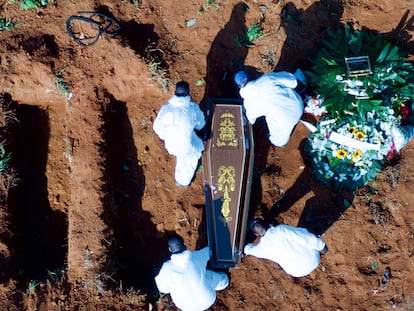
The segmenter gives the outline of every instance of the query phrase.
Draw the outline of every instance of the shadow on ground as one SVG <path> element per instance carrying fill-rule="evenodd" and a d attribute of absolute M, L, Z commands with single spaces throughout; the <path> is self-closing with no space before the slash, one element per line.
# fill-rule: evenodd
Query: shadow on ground
<path fill-rule="evenodd" d="M 105 160 L 105 178 L 107 182 L 103 191 L 106 195 L 104 199 L 105 211 L 103 217 L 106 223 L 112 232 L 108 232 L 112 239 L 105 273 L 115 280 L 121 280 L 123 286 L 137 287 L 144 290 L 148 293 L 156 293 L 153 277 L 157 266 L 163 258 L 167 257 L 168 250 L 165 241 L 159 240 L 159 233 L 151 220 L 151 214 L 143 210 L 141 201 L 145 186 L 145 178 L 142 167 L 137 162 L 137 150 L 134 143 L 132 126 L 128 117 L 127 107 L 125 103 L 117 100 L 110 94 L 103 92 L 98 95 L 103 104 L 103 114 L 104 124 L 102 130 L 104 142 L 101 149 Z M 116 287 L 120 284 L 112 284 Z"/>

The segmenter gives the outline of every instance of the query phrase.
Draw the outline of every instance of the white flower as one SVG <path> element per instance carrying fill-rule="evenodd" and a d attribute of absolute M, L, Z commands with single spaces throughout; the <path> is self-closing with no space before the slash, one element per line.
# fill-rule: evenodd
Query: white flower
<path fill-rule="evenodd" d="M 313 114 L 317 116 L 321 116 L 323 114 L 327 112 L 326 107 L 322 106 L 323 100 L 323 98 L 322 100 L 318 94 L 316 97 L 309 96 L 305 98 L 305 102 L 306 104 L 305 108 L 305 112 Z"/>
<path fill-rule="evenodd" d="M 313 139 L 312 143 L 312 147 L 315 149 L 317 149 L 321 151 L 323 151 L 325 148 L 325 141 L 317 139 Z"/>
<path fill-rule="evenodd" d="M 324 120 L 319 122 L 320 127 L 325 127 L 330 124 L 332 124 L 336 122 L 336 119 L 327 119 L 329 120 Z"/>
<path fill-rule="evenodd" d="M 342 173 L 340 174 L 339 175 L 339 182 L 346 181 L 347 179 L 347 174 Z"/>
<path fill-rule="evenodd" d="M 361 179 L 361 174 L 355 174 L 352 179 L 353 181 L 357 181 L 357 180 Z"/>

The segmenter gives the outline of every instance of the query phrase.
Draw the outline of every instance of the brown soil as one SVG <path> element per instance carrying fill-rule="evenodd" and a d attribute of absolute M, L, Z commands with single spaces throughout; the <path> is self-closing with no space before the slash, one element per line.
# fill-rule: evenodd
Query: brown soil
<path fill-rule="evenodd" d="M 194 0 L 190 1 L 145 0 L 140 1 L 114 0 L 59 0 L 43 9 L 23 11 L 6 0 L 0 7 L 0 15 L 19 24 L 13 31 L 1 32 L 0 55 L 1 91 L 10 97 L 18 121 L 3 131 L 13 153 L 13 165 L 19 177 L 18 185 L 3 193 L 3 206 L 0 210 L 0 310 L 176 310 L 167 296 L 159 297 L 154 289 L 153 275 L 168 255 L 165 245 L 165 236 L 173 231 L 181 234 L 191 249 L 206 246 L 206 231 L 203 215 L 204 197 L 200 170 L 189 189 L 176 188 L 173 177 L 174 162 L 152 130 L 152 122 L 159 108 L 171 96 L 174 83 L 182 79 L 190 83 L 193 97 L 204 108 L 208 97 L 235 97 L 237 93 L 231 81 L 234 72 L 243 64 L 260 71 L 306 69 L 308 56 L 315 52 L 319 38 L 327 27 L 336 27 L 341 22 L 383 33 L 414 55 L 412 0 L 391 1 L 387 0 L 296 0 L 289 3 L 275 0 L 215 1 Z M 293 279 L 273 263 L 251 257 L 244 257 L 240 267 L 230 270 L 231 284 L 227 290 L 219 292 L 217 302 L 210 310 L 391 310 L 414 310 L 414 213 L 412 202 L 414 187 L 414 143 L 403 148 L 400 160 L 388 167 L 371 184 L 354 195 L 333 193 L 319 185 L 310 175 L 301 155 L 301 143 L 308 135 L 307 129 L 299 123 L 285 149 L 272 147 L 263 138 L 263 126 L 259 123 L 254 128 L 256 140 L 255 171 L 249 215 L 268 216 L 276 202 L 280 201 L 283 211 L 277 215 L 278 221 L 292 225 L 302 225 L 321 235 L 331 249 L 321 260 L 320 267 L 308 277 Z M 83 47 L 70 38 L 65 26 L 66 20 L 79 11 L 98 11 L 119 20 L 123 31 L 114 37 L 104 33 L 94 45 Z M 250 47 L 238 47 L 234 39 L 242 34 L 243 28 L 261 22 L 267 35 Z M 68 84 L 72 96 L 62 95 L 55 85 L 57 71 Z M 380 279 L 387 266 L 392 274 L 389 284 L 380 287 Z M 186 21 L 197 18 L 195 26 L 187 27 Z M 196 86 L 199 79 L 204 79 L 205 84 Z"/>

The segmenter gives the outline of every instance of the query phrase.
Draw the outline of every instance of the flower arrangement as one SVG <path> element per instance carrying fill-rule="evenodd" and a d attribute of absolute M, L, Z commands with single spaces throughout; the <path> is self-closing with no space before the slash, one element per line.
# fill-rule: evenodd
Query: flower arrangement
<path fill-rule="evenodd" d="M 380 34 L 365 30 L 361 31 L 352 29 L 347 25 L 335 32 L 327 31 L 327 37 L 320 42 L 321 48 L 313 62 L 312 70 L 304 72 L 308 77 L 309 84 L 317 95 L 307 99 L 306 111 L 323 116 L 316 126 L 316 130 L 308 137 L 305 151 L 310 157 L 314 175 L 327 186 L 336 190 L 353 190 L 364 185 L 374 178 L 382 168 L 394 146 L 393 134 L 402 122 L 409 114 L 414 93 L 414 69 L 412 64 L 407 63 L 399 48 L 384 40 Z M 345 59 L 352 57 L 357 58 L 362 55 L 369 60 L 367 73 L 351 75 Z"/>
<path fill-rule="evenodd" d="M 339 119 L 325 118 L 318 123 L 316 131 L 309 136 L 306 152 L 311 156 L 314 173 L 319 180 L 330 187 L 339 190 L 343 189 L 352 190 L 364 185 L 372 179 L 381 170 L 389 152 L 392 148 L 393 141 L 392 136 L 392 129 L 398 122 L 399 118 L 395 116 L 393 110 L 389 108 L 388 112 L 390 115 L 384 120 L 376 111 L 368 112 L 366 121 L 362 122 L 358 117 L 345 120 L 338 122 Z"/>

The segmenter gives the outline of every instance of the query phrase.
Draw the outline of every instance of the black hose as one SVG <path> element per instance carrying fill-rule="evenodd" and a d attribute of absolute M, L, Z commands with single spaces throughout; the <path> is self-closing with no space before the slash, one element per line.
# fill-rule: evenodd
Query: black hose
<path fill-rule="evenodd" d="M 105 33 L 109 35 L 113 36 L 119 33 L 121 29 L 121 25 L 116 20 L 101 13 L 93 12 L 82 11 L 75 15 L 71 16 L 67 19 L 66 24 L 66 28 L 69 35 L 72 39 L 81 45 L 85 46 L 89 46 L 94 44 L 97 42 L 101 35 Z M 93 36 L 86 36 L 82 33 L 78 33 L 74 31 L 72 23 L 74 21 L 80 21 L 88 23 L 97 28 L 97 34 Z M 89 16 L 82 16 L 87 15 Z"/>

